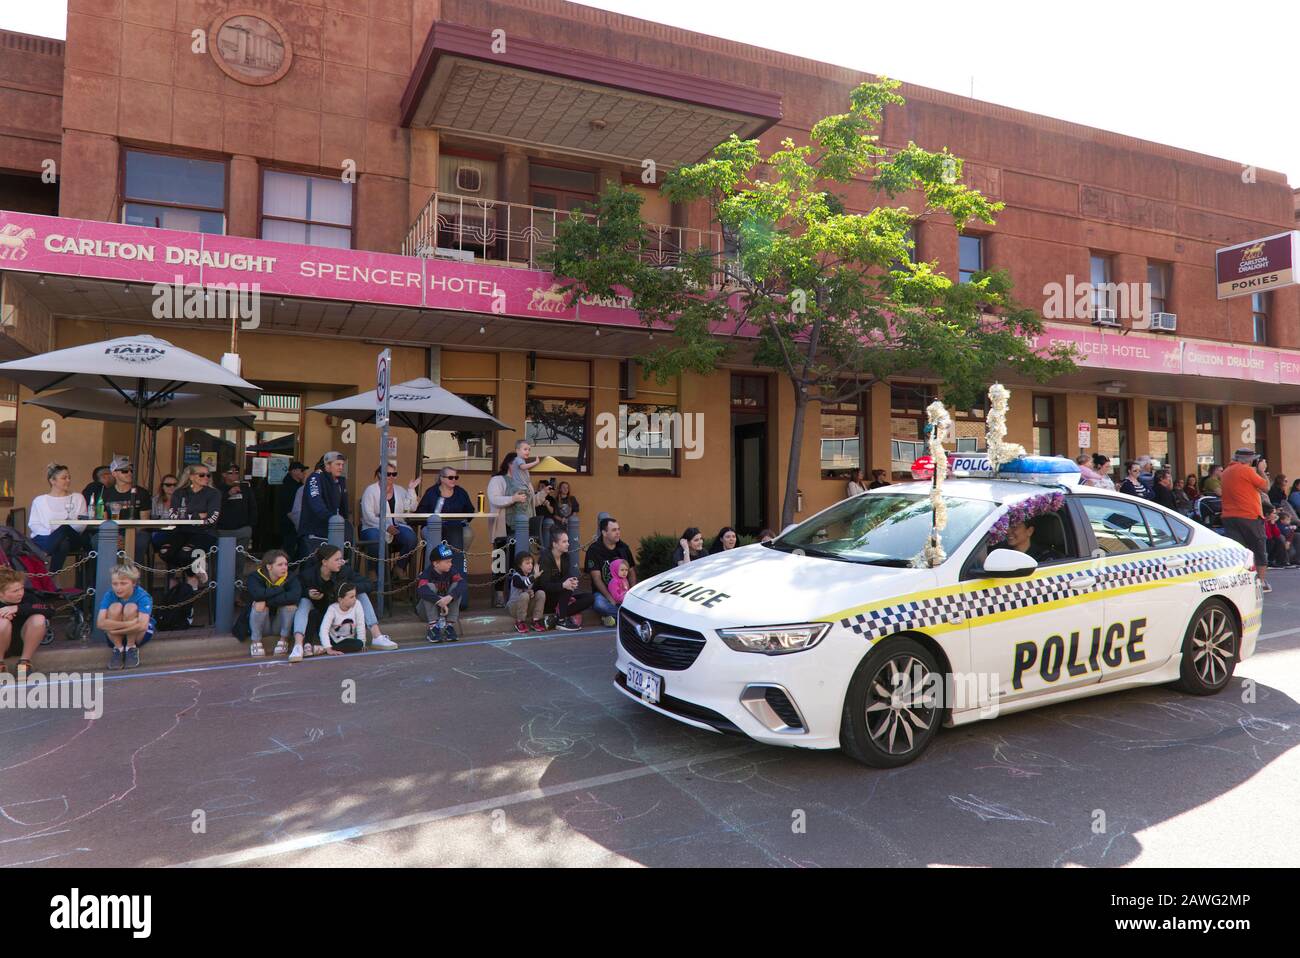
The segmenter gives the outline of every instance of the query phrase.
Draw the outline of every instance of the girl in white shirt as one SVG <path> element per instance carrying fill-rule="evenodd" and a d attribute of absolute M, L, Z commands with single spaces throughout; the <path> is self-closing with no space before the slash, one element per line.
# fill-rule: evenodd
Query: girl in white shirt
<path fill-rule="evenodd" d="M 69 553 L 86 547 L 83 532 L 85 525 L 70 523 L 69 520 L 87 517 L 86 499 L 80 493 L 71 491 L 71 477 L 67 466 L 51 462 L 47 467 L 47 479 L 51 493 L 37 496 L 32 502 L 29 514 L 28 525 L 32 540 L 50 557 L 49 566 L 51 572 L 59 572 Z"/>
<path fill-rule="evenodd" d="M 339 586 L 336 602 L 330 605 L 322 619 L 319 634 L 321 648 L 329 655 L 337 655 L 364 650 L 365 623 L 363 611 L 358 602 L 354 583 L 348 582 Z"/>

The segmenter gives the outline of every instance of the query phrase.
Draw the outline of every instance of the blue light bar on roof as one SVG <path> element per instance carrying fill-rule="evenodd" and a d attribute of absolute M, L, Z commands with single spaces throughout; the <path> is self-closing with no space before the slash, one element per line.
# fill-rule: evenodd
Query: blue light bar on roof
<path fill-rule="evenodd" d="M 1047 485 L 1078 485 L 1082 478 L 1078 465 L 1066 458 L 1041 456 L 1023 456 L 1002 464 L 997 473 L 997 479 L 1028 482 Z M 993 478 L 993 473 L 986 454 L 949 455 L 949 474 L 956 477 L 966 477 Z"/>

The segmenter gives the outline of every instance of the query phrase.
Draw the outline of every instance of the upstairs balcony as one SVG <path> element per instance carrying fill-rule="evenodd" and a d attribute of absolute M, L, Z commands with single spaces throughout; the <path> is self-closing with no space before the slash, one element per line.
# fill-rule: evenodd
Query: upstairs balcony
<path fill-rule="evenodd" d="M 577 217 L 596 222 L 596 215 L 574 210 L 562 210 L 447 193 L 434 193 L 419 214 L 401 248 L 404 255 L 484 263 L 522 268 L 545 269 L 544 254 L 553 249 L 559 225 L 567 218 Z M 726 250 L 721 232 L 650 223 L 643 224 L 646 243 L 640 257 L 652 267 L 676 268 L 685 253 L 709 252 L 721 264 Z M 721 268 L 714 276 L 713 289 L 725 285 Z"/>

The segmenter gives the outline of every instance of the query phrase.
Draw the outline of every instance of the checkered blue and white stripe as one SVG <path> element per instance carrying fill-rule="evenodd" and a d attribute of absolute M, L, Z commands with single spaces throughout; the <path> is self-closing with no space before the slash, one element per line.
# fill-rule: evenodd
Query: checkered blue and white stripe
<path fill-rule="evenodd" d="M 860 613 L 840 620 L 840 626 L 872 642 L 898 632 L 929 627 L 954 621 L 964 621 L 974 626 L 979 618 L 1071 598 L 1081 593 L 1069 586 L 1069 581 L 1087 572 L 1077 566 L 1070 571 L 1030 581 L 1017 581 L 986 588 L 912 601 L 905 601 Z M 1092 593 L 1179 577 L 1183 577 L 1239 565 L 1243 562 L 1241 548 L 1230 547 L 1201 550 L 1178 554 L 1185 561 L 1181 567 L 1167 567 L 1162 557 L 1143 557 L 1102 567 L 1098 571 Z"/>

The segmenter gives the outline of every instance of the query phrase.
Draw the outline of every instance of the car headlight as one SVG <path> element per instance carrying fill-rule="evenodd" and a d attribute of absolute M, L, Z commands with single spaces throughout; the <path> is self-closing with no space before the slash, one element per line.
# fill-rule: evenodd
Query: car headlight
<path fill-rule="evenodd" d="M 830 629 L 830 623 L 809 623 L 803 624 L 718 630 L 718 634 L 728 647 L 736 651 L 776 655 L 806 650 L 817 644 Z"/>

